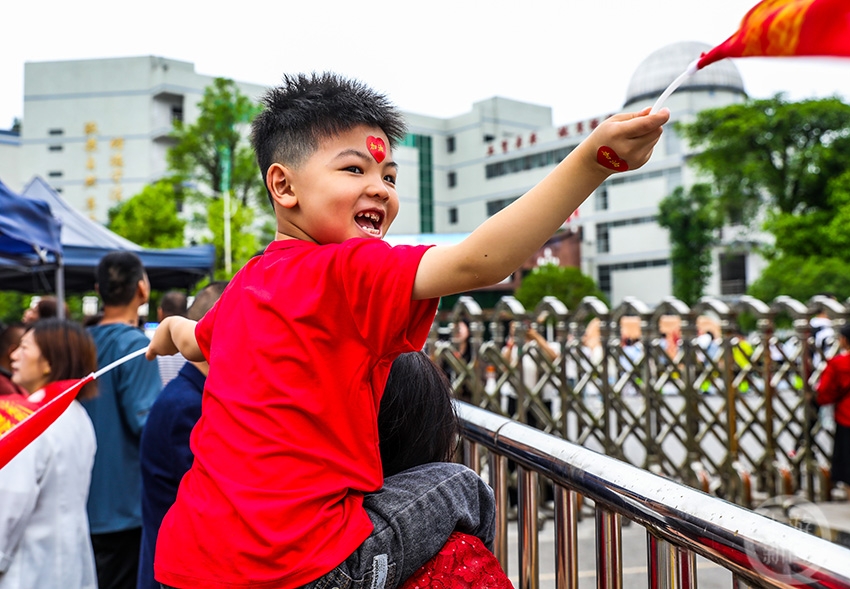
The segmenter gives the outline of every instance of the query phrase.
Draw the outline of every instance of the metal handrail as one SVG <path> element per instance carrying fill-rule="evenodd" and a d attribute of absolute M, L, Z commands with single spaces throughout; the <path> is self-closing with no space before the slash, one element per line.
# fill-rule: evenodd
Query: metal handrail
<path fill-rule="evenodd" d="M 769 587 L 850 588 L 850 559 L 846 548 L 679 483 L 571 443 L 515 421 L 462 402 L 457 402 L 464 445 L 464 463 L 478 471 L 484 449 L 497 505 L 497 533 L 495 554 L 507 571 L 507 460 L 518 464 L 519 589 L 536 589 L 539 585 L 537 542 L 537 476 L 553 481 L 555 488 L 556 583 L 558 588 L 578 588 L 577 530 L 578 494 L 593 501 L 596 512 L 597 588 L 621 588 L 623 575 L 620 538 L 622 518 L 636 522 L 648 530 L 647 586 L 651 588 L 696 587 L 695 555 L 711 560 L 732 573 L 734 587 Z"/>

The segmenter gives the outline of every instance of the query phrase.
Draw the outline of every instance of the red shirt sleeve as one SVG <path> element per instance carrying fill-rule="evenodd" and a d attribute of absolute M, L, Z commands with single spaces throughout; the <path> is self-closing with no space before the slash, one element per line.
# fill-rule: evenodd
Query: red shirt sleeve
<path fill-rule="evenodd" d="M 440 299 L 412 300 L 411 296 L 418 266 L 424 253 L 430 246 L 392 246 L 380 240 L 352 239 L 341 244 L 335 267 L 337 275 L 334 279 L 343 289 L 351 311 L 352 317 L 363 340 L 368 342 L 376 356 L 382 357 L 422 348 L 426 342 Z"/>

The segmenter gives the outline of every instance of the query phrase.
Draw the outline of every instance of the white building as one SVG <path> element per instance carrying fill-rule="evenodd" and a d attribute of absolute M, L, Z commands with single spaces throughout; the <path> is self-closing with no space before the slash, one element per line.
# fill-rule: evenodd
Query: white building
<path fill-rule="evenodd" d="M 24 117 L 21 138 L 20 177 L 25 181 L 40 174 L 75 206 L 103 222 L 108 208 L 121 198 L 128 198 L 165 173 L 171 121 L 181 117 L 190 124 L 197 115 L 197 104 L 213 77 L 195 73 L 193 64 L 156 57 L 139 57 L 95 60 L 28 63 L 25 67 Z M 394 155 L 400 165 L 399 188 L 401 211 L 392 232 L 396 236 L 434 233 L 464 235 L 536 184 L 611 112 L 587 120 L 555 125 L 550 108 L 497 97 L 474 103 L 469 113 L 446 119 L 406 113 L 410 133 Z M 571 242 L 579 246 L 582 271 L 593 277 L 615 305 L 630 294 L 652 305 L 671 293 L 668 233 L 656 224 L 657 204 L 677 187 L 694 184 L 693 172 L 685 166 L 687 148 L 669 125 L 653 156 L 642 169 L 612 176 L 582 206 L 566 226 L 578 235 Z M 699 71 L 667 100 L 674 121 L 691 121 L 699 110 L 743 101 L 746 97 L 740 74 L 728 59 Z M 681 42 L 653 53 L 634 71 L 622 110 L 638 110 L 653 103 L 668 85 L 709 45 Z M 733 256 L 722 246 L 715 257 L 715 271 L 707 295 L 740 295 L 761 270 L 763 262 L 749 253 L 747 244 L 741 243 Z M 264 87 L 237 82 L 244 95 L 257 99 Z M 551 248 L 543 257 L 552 258 Z"/>
<path fill-rule="evenodd" d="M 20 136 L 16 131 L 8 130 L 0 130 L 0 180 L 15 192 L 21 189 L 20 164 Z"/>
<path fill-rule="evenodd" d="M 212 83 L 214 76 L 197 74 L 192 63 L 151 56 L 124 58 L 26 63 L 24 75 L 24 109 L 21 139 L 21 166 L 24 183 L 35 174 L 42 176 L 73 205 L 103 223 L 107 218 L 107 211 L 119 201 L 131 197 L 166 173 L 166 149 L 173 144 L 169 136 L 173 120 L 195 121 L 204 89 Z M 261 86 L 236 82 L 242 93 L 255 99 L 266 89 Z"/>

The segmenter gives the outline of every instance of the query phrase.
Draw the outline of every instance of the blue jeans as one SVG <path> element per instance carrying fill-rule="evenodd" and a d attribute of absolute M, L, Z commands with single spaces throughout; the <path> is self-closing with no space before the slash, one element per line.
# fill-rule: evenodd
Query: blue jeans
<path fill-rule="evenodd" d="M 451 463 L 432 463 L 412 468 L 385 479 L 383 488 L 378 492 L 364 496 L 364 507 L 374 526 L 373 532 L 356 551 L 331 572 L 306 585 L 301 589 L 393 589 L 405 581 L 442 548 L 451 533 L 455 530 L 479 537 L 492 551 L 495 534 L 495 506 L 492 489 L 473 471 L 462 465 Z M 163 584 L 163 589 L 173 589 Z"/>
<path fill-rule="evenodd" d="M 330 573 L 304 586 L 303 589 L 393 589 L 405 581 L 442 548 L 452 531 L 456 530 L 479 537 L 492 551 L 495 534 L 495 506 L 492 489 L 473 471 L 462 465 L 450 463 L 433 463 L 416 467 L 386 478 L 382 490 L 364 497 L 364 507 L 374 526 L 373 532 L 355 552 Z"/>

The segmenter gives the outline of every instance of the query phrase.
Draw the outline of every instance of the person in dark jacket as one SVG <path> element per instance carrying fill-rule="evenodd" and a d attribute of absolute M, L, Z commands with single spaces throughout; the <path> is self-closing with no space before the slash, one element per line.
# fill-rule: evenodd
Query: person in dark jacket
<path fill-rule="evenodd" d="M 171 379 L 164 388 L 151 409 L 141 440 L 140 457 L 142 480 L 142 537 L 137 585 L 138 589 L 160 589 L 160 584 L 154 580 L 154 556 L 159 529 L 165 514 L 175 501 L 181 479 L 191 466 L 194 458 L 189 444 L 191 431 L 201 415 L 202 393 L 209 367 L 208 362 L 185 362 L 175 378 Z M 186 314 L 188 318 L 196 321 L 203 317 L 220 297 L 226 286 L 227 282 L 214 282 L 199 290 Z"/>

